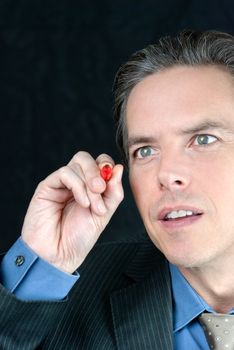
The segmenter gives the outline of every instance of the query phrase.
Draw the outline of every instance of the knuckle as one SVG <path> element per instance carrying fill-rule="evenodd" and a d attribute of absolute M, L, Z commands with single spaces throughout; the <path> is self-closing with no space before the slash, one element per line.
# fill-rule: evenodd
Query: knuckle
<path fill-rule="evenodd" d="M 62 176 L 62 177 L 67 175 L 68 171 L 68 167 L 66 166 L 61 167 L 58 171 L 60 176 Z"/>
<path fill-rule="evenodd" d="M 35 193 L 38 193 L 42 188 L 43 190 L 44 184 L 45 186 L 46 179 L 45 179 L 41 181 L 37 184 L 36 190 L 35 188 Z"/>
<path fill-rule="evenodd" d="M 80 161 L 80 160 L 89 156 L 89 153 L 85 151 L 79 151 L 73 156 L 72 160 L 76 162 L 76 161 Z"/>
<path fill-rule="evenodd" d="M 40 181 L 37 185 L 36 189 L 35 189 L 33 197 L 35 199 L 40 198 L 40 196 L 42 196 L 45 192 L 46 194 L 47 182 L 45 178 L 44 180 Z"/>
<path fill-rule="evenodd" d="M 73 164 L 70 164 L 69 163 L 68 168 L 73 170 L 74 172 L 78 174 L 81 170 L 81 168 L 79 164 L 77 163 L 71 163 Z"/>

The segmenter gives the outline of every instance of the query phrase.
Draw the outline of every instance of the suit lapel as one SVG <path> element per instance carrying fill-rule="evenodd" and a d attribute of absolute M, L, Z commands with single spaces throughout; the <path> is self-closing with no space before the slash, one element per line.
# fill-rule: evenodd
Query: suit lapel
<path fill-rule="evenodd" d="M 158 256 L 157 250 L 151 245 L 146 249 L 140 250 L 129 266 L 126 272 L 127 277 L 135 281 L 129 286 L 113 293 L 111 297 L 111 302 L 115 335 L 116 335 L 117 346 L 119 350 L 172 350 L 172 316 L 171 295 L 170 278 L 167 264 L 163 258 Z"/>

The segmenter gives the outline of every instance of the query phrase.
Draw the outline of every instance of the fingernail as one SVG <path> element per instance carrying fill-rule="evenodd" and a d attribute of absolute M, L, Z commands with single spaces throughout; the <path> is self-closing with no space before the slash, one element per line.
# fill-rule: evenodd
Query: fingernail
<path fill-rule="evenodd" d="M 92 179 L 92 185 L 94 188 L 98 188 L 103 187 L 103 182 L 105 181 L 100 178 L 96 177 L 97 178 Z"/>

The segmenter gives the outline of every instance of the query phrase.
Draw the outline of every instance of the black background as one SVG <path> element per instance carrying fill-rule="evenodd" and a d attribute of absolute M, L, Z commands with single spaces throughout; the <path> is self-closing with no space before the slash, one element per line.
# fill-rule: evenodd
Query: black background
<path fill-rule="evenodd" d="M 0 250 L 6 250 L 19 235 L 26 210 L 37 183 L 51 172 L 67 163 L 77 150 L 87 150 L 95 157 L 100 153 L 105 152 L 111 154 L 117 162 L 119 158 L 115 143 L 115 137 L 112 116 L 112 85 L 115 74 L 120 64 L 126 61 L 131 53 L 157 40 L 161 35 L 174 34 L 185 28 L 202 30 L 211 29 L 226 31 L 234 34 L 234 6 L 231 1 L 171 0 L 158 1 L 148 0 L 91 0 L 61 1 L 57 0 L 37 1 L 33 0 L 21 1 L 0 0 L 0 111 L 1 125 L 0 146 L 1 174 L 0 183 L 1 229 Z M 103 235 L 102 239 L 131 239 L 145 233 L 133 202 L 125 173 L 124 179 L 125 199 Z"/>

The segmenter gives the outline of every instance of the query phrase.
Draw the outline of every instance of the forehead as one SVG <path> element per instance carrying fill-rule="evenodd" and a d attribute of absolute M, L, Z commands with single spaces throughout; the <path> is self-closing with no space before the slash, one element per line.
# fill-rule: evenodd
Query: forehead
<path fill-rule="evenodd" d="M 230 74 L 222 69 L 214 66 L 203 66 L 191 67 L 183 66 L 181 67 L 173 67 L 149 76 L 136 85 L 131 92 L 127 103 L 126 112 L 126 124 L 129 135 L 137 133 L 149 133 L 149 129 L 158 132 L 166 130 L 169 128 L 181 128 L 195 122 L 199 122 L 210 117 L 213 119 L 218 120 L 225 118 L 232 118 L 234 124 L 234 115 L 233 117 L 234 105 L 233 101 L 234 95 L 234 83 Z"/>

